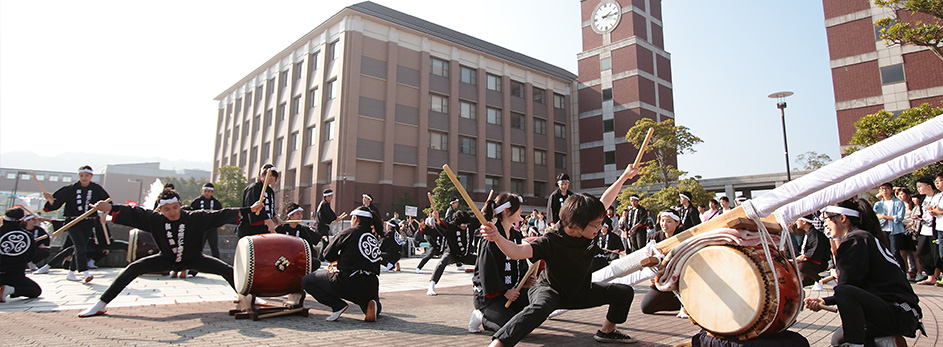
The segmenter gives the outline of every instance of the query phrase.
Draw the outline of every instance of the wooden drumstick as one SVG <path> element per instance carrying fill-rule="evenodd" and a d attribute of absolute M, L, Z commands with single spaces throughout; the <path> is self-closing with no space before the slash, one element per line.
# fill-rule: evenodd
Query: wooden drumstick
<path fill-rule="evenodd" d="M 515 288 L 519 292 L 527 281 L 537 270 L 542 261 L 543 260 L 539 260 L 531 265 L 530 266 L 524 277 L 523 277 Z M 511 300 L 508 300 L 505 305 L 505 308 L 509 308 L 512 302 Z"/>
<path fill-rule="evenodd" d="M 429 200 L 432 212 L 437 212 L 436 210 L 434 201 L 431 192 L 427 192 L 427 196 Z M 436 219 L 437 223 L 441 223 L 441 221 L 437 216 Z"/>
<path fill-rule="evenodd" d="M 280 224 L 300 223 L 302 223 L 305 221 L 303 220 L 285 220 L 287 221 L 282 221 Z"/>
<path fill-rule="evenodd" d="M 265 196 L 266 193 L 268 188 L 269 183 L 268 183 L 271 173 L 272 168 L 266 169 L 266 173 L 263 184 L 263 188 L 260 195 L 259 200 L 259 204 L 264 204 Z M 258 210 L 260 211 L 255 212 L 256 215 L 259 215 L 262 209 Z M 264 205 L 263 208 L 264 210 Z"/>
<path fill-rule="evenodd" d="M 48 193 L 46 191 L 44 188 L 34 173 L 34 172 L 31 171 L 30 174 L 31 175 L 33 179 L 41 190 L 44 196 Z"/>
<path fill-rule="evenodd" d="M 487 225 L 487 221 L 484 217 L 481 212 L 465 190 L 458 179 L 454 173 L 446 163 L 442 168 L 446 173 L 467 204 L 475 215 L 481 224 L 482 226 Z"/>
<path fill-rule="evenodd" d="M 331 224 L 337 223 L 338 222 L 342 220 L 347 216 L 347 212 L 344 212 L 334 220 Z"/>
<path fill-rule="evenodd" d="M 107 246 L 111 244 L 109 231 L 106 225 L 106 223 L 107 213 L 106 215 L 100 218 L 100 220 L 103 232 Z"/>
<path fill-rule="evenodd" d="M 834 307 L 821 305 L 820 308 L 820 309 L 834 313 L 837 313 L 838 309 Z"/>
<path fill-rule="evenodd" d="M 650 128 L 647 133 L 644 141 L 637 155 L 637 157 L 633 165 L 634 168 L 638 169 L 638 167 L 645 152 L 647 146 L 652 137 L 654 132 L 654 128 Z"/>
<path fill-rule="evenodd" d="M 94 208 L 87 211 L 78 217 L 74 219 L 59 229 L 54 231 L 52 235 L 45 235 L 38 238 L 34 241 L 39 241 L 44 239 L 48 237 L 53 237 L 70 228 L 92 214 L 98 212 Z M 102 201 L 106 203 L 110 203 L 112 198 L 108 198 Z"/>

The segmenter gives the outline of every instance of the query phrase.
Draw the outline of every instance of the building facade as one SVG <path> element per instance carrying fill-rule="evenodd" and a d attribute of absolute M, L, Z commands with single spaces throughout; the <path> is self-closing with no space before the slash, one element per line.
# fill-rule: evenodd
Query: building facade
<path fill-rule="evenodd" d="M 253 180 L 262 164 L 272 163 L 282 174 L 275 188 L 282 200 L 276 205 L 280 208 L 293 201 L 310 211 L 319 202 L 323 188 L 333 188 L 337 194 L 334 209 L 347 210 L 361 204 L 361 193 L 370 193 L 383 213 L 399 200 L 428 207 L 425 194 L 431 191 L 444 163 L 453 168 L 476 202 L 485 200 L 489 191 L 509 191 L 523 194 L 526 206 L 545 206 L 545 198 L 554 188 L 554 175 L 572 167 L 576 128 L 572 94 L 576 87 L 576 76 L 566 70 L 458 32 L 370 2 L 362 2 L 343 9 L 214 98 L 219 104 L 213 171 L 223 165 L 239 166 Z"/>
<path fill-rule="evenodd" d="M 943 100 L 943 62 L 927 49 L 917 46 L 887 46 L 880 37 L 879 27 L 874 24 L 879 19 L 894 16 L 891 9 L 877 7 L 871 0 L 823 0 L 830 63 L 835 97 L 840 145 L 845 149 L 855 132 L 854 122 L 866 115 L 883 110 L 894 113 L 927 103 L 938 107 Z M 930 16 L 911 14 L 903 10 L 899 14 L 901 19 L 909 22 L 917 20 L 933 23 L 938 21 Z"/>

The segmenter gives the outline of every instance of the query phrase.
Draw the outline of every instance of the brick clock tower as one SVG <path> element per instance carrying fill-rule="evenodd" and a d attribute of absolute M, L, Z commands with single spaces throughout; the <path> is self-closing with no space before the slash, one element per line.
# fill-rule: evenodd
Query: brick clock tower
<path fill-rule="evenodd" d="M 625 134 L 642 117 L 660 121 L 667 118 L 674 118 L 670 62 L 670 54 L 664 50 L 661 7 L 661 0 L 581 0 L 581 23 L 583 50 L 578 56 L 578 128 L 579 158 L 576 164 L 579 176 L 574 178 L 582 192 L 599 193 L 619 176 L 621 169 L 634 162 L 638 150 L 625 140 Z M 676 166 L 676 158 L 672 158 L 671 164 Z M 645 160 L 650 160 L 654 156 L 646 155 Z"/>

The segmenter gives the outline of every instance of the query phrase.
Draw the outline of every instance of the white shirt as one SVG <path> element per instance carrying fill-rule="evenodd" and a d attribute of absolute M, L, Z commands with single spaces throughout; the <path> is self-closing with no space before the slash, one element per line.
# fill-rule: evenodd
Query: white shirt
<path fill-rule="evenodd" d="M 926 198 L 922 204 L 923 214 L 921 221 L 922 226 L 920 230 L 920 235 L 927 236 L 934 236 L 930 221 L 932 217 L 928 211 L 930 206 L 940 206 L 943 193 L 938 193 L 933 196 Z M 943 229 L 943 216 L 936 216 L 936 229 Z"/>
<path fill-rule="evenodd" d="M 884 206 L 885 215 L 893 215 L 893 200 L 882 200 L 881 202 Z M 884 219 L 881 219 L 882 223 L 882 231 L 886 231 L 889 232 L 893 231 L 893 221 L 888 220 Z"/>

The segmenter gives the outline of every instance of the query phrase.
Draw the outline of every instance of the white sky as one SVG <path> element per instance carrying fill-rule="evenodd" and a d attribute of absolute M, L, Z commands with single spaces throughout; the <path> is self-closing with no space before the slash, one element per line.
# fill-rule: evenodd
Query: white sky
<path fill-rule="evenodd" d="M 15 151 L 31 151 L 45 157 L 70 152 L 102 153 L 206 162 L 212 161 L 217 103 L 211 99 L 339 10 L 358 1 L 212 1 L 0 1 L 0 154 Z M 786 110 L 790 155 L 794 162 L 799 153 L 814 151 L 838 158 L 838 138 L 821 1 L 779 2 L 732 0 L 719 7 L 716 2 L 666 0 L 663 5 L 666 50 L 671 53 L 676 120 L 704 140 L 697 153 L 679 158 L 681 169 L 706 178 L 784 171 L 781 117 L 768 94 L 783 90 L 795 91 Z M 456 1 L 376 0 L 380 4 L 563 67 L 576 74 L 576 54 L 581 51 L 579 0 L 502 0 Z"/>

